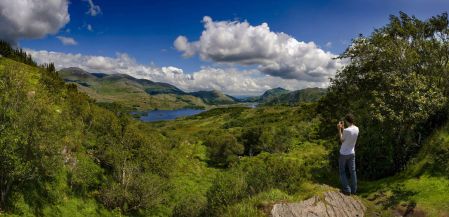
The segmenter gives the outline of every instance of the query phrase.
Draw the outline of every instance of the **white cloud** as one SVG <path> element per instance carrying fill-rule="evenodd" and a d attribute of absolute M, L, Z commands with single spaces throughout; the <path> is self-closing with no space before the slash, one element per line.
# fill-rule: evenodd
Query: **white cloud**
<path fill-rule="evenodd" d="M 95 16 L 102 13 L 101 9 L 99 5 L 95 5 L 93 1 L 94 0 L 84 0 L 88 2 L 89 6 L 89 8 L 87 12 L 85 13 L 90 15 L 92 16 Z"/>
<path fill-rule="evenodd" d="M 92 32 L 93 30 L 93 28 L 91 24 L 87 24 L 86 29 L 87 27 L 87 30 Z"/>
<path fill-rule="evenodd" d="M 0 39 L 5 40 L 11 43 L 16 43 L 19 39 L 26 38 L 41 38 L 49 34 L 53 34 L 57 33 L 59 29 L 69 22 L 70 18 L 68 11 L 68 0 L 0 0 Z"/>
<path fill-rule="evenodd" d="M 258 95 L 269 89 L 280 87 L 291 90 L 302 89 L 308 87 L 327 87 L 328 82 L 315 82 L 301 81 L 294 79 L 285 79 L 264 74 L 257 70 L 239 70 L 235 68 L 218 68 L 206 67 L 192 74 L 192 79 L 184 83 L 178 83 L 181 88 L 193 91 L 200 90 L 207 90 L 216 89 L 232 95 Z"/>
<path fill-rule="evenodd" d="M 77 43 L 74 38 L 61 36 L 56 36 L 57 39 L 61 41 L 64 45 L 77 45 Z"/>
<path fill-rule="evenodd" d="M 127 54 L 119 53 L 115 57 L 95 56 L 86 55 L 44 51 L 25 50 L 39 63 L 43 63 L 54 62 L 57 69 L 69 67 L 78 67 L 90 72 L 101 72 L 109 74 L 118 73 L 123 74 L 127 74 L 134 77 L 146 79 L 154 81 L 170 83 L 186 91 L 209 90 L 216 89 L 232 95 L 255 95 L 260 94 L 266 90 L 277 87 L 281 87 L 292 90 L 300 89 L 308 87 L 326 87 L 329 82 L 317 82 L 301 81 L 294 79 L 285 79 L 278 77 L 267 75 L 255 69 L 251 70 L 240 70 L 232 67 L 224 68 L 203 67 L 198 71 L 191 73 L 186 73 L 181 69 L 173 66 L 159 67 L 152 65 L 145 65 L 139 64 Z"/>
<path fill-rule="evenodd" d="M 332 47 L 332 42 L 328 42 L 324 45 L 329 48 Z"/>
<path fill-rule="evenodd" d="M 190 57 L 197 54 L 204 60 L 210 60 L 220 63 L 227 63 L 245 65 L 256 65 L 261 72 L 271 75 L 288 79 L 293 79 L 317 82 L 326 81 L 335 74 L 335 72 L 344 64 L 339 60 L 334 60 L 335 55 L 318 48 L 314 42 L 302 42 L 284 33 L 271 32 L 267 22 L 257 26 L 252 26 L 246 21 L 242 22 L 234 21 L 214 21 L 209 17 L 205 16 L 203 20 L 205 30 L 201 34 L 199 41 L 189 42 L 185 36 L 180 36 L 174 41 L 174 45 L 177 50 L 182 51 L 185 57 Z"/>

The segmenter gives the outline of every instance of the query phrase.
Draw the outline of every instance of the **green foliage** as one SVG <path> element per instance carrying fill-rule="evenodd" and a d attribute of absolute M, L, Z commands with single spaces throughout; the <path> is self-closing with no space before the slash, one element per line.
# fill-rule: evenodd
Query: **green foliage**
<path fill-rule="evenodd" d="M 101 199 L 105 206 L 112 209 L 115 208 L 120 208 L 124 212 L 136 212 L 142 209 L 151 209 L 158 205 L 163 199 L 163 193 L 164 187 L 163 180 L 159 176 L 147 173 L 134 177 L 129 180 L 124 180 L 120 183 L 114 182 L 108 184 L 108 186 L 102 189 Z"/>
<path fill-rule="evenodd" d="M 101 216 L 109 216 L 113 215 L 106 208 L 113 210 L 117 214 L 140 214 L 157 213 L 168 199 L 168 179 L 172 173 L 173 158 L 170 152 L 170 145 L 158 132 L 149 132 L 143 124 L 134 120 L 119 106 L 110 106 L 106 109 L 98 106 L 85 94 L 79 92 L 74 84 L 65 85 L 56 72 L 53 64 L 45 65 L 39 68 L 27 66 L 5 58 L 0 58 L 0 153 L 0 187 L 1 199 L 0 208 L 11 214 L 34 216 L 35 215 L 63 215 L 74 216 L 75 210 L 80 212 L 76 215 Z M 82 201 L 87 202 L 84 207 Z"/>
<path fill-rule="evenodd" d="M 28 77 L 25 72 L 5 66 L 0 74 L 0 105 L 1 103 L 0 118 L 0 145 L 1 149 L 0 178 L 1 206 L 5 207 L 11 190 L 17 187 L 28 183 L 32 183 L 40 179 L 50 177 L 61 167 L 62 157 L 59 153 L 63 145 L 64 135 L 70 127 L 63 122 L 62 108 L 54 104 L 50 95 L 38 85 L 33 86 L 23 79 Z M 34 92 L 37 88 L 39 92 Z"/>
<path fill-rule="evenodd" d="M 0 191 L 2 198 L 0 207 L 6 216 L 264 216 L 273 202 L 302 200 L 329 188 L 314 184 L 318 182 L 338 183 L 335 170 L 330 170 L 330 162 L 336 162 L 339 144 L 334 140 L 336 122 L 348 111 L 355 112 L 361 132 L 357 152 L 357 164 L 361 174 L 371 178 L 384 177 L 406 167 L 406 171 L 390 179 L 360 184 L 362 196 L 379 203 L 382 209 L 412 203 L 432 216 L 446 215 L 448 183 L 448 130 L 446 125 L 432 135 L 433 130 L 447 121 L 447 72 L 448 24 L 446 13 L 423 22 L 401 13 L 400 17 L 392 17 L 386 27 L 376 30 L 371 36 L 356 38 L 353 45 L 341 56 L 350 60 L 349 65 L 338 73 L 327 94 L 319 103 L 297 103 L 296 98 L 315 100 L 316 95 L 296 92 L 276 94 L 276 100 L 287 101 L 290 106 L 264 106 L 253 109 L 242 107 L 216 108 L 198 115 L 174 121 L 154 123 L 139 123 L 128 114 L 129 104 L 110 99 L 97 103 L 79 89 L 92 88 L 100 75 L 78 73 L 63 76 L 80 85 L 64 84 L 52 64 L 36 66 L 25 52 L 0 44 L 1 50 L 24 64 L 5 58 L 0 58 Z M 122 83 L 123 76 L 111 76 L 97 89 L 125 99 L 135 89 L 133 84 L 150 82 L 139 80 L 131 85 Z M 178 92 L 174 87 L 157 84 L 152 88 L 141 88 L 137 98 L 142 94 L 171 102 L 174 96 L 165 93 Z M 200 92 L 210 101 L 234 99 L 216 92 Z M 184 103 L 196 103 L 196 97 L 188 98 L 175 96 Z M 76 80 L 80 77 L 87 80 L 83 83 Z M 137 100 L 132 105 L 141 106 Z"/>
<path fill-rule="evenodd" d="M 103 171 L 101 167 L 96 163 L 94 161 L 90 156 L 79 153 L 76 158 L 76 160 L 70 168 L 69 179 L 70 186 L 72 187 L 73 191 L 77 192 L 82 195 L 96 190 L 104 180 L 103 175 Z"/>
<path fill-rule="evenodd" d="M 210 187 L 213 180 L 214 180 L 217 170 L 212 168 L 208 168 L 206 161 L 208 160 L 206 147 L 197 143 L 193 144 L 182 142 L 176 145 L 172 150 L 174 155 L 178 156 L 176 161 L 174 162 L 174 168 L 169 180 L 170 184 L 170 198 L 171 198 L 169 206 L 174 208 L 170 216 L 199 216 L 204 212 L 207 205 L 207 200 L 206 193 Z"/>
<path fill-rule="evenodd" d="M 308 181 L 319 175 L 320 171 L 328 165 L 326 158 L 328 153 L 323 146 L 315 144 L 309 143 L 298 146 L 295 150 L 288 153 L 269 154 L 265 153 L 260 154 L 255 157 L 245 157 L 237 164 L 233 165 L 230 170 L 218 176 L 215 180 L 207 195 L 209 203 L 208 212 L 209 215 L 220 216 L 228 207 L 233 205 L 244 199 L 272 189 L 279 189 L 290 193 L 294 193 L 303 190 L 303 184 Z"/>
<path fill-rule="evenodd" d="M 446 123 L 444 126 L 434 131 L 425 142 L 417 157 L 411 160 L 405 172 L 407 175 L 415 177 L 425 174 L 436 176 L 441 176 L 449 178 L 449 124 Z"/>
<path fill-rule="evenodd" d="M 236 100 L 218 91 L 201 91 L 189 93 L 185 92 L 170 84 L 141 79 L 134 78 L 128 75 L 120 74 L 109 75 L 101 74 L 92 74 L 81 69 L 72 67 L 60 70 L 59 75 L 67 82 L 77 84 L 83 92 L 100 102 L 105 102 L 109 103 L 114 102 L 121 104 L 129 110 L 138 110 L 142 111 L 154 109 L 168 109 L 191 108 L 209 108 L 215 105 L 230 104 L 235 104 Z"/>
<path fill-rule="evenodd" d="M 367 183 L 363 183 L 361 191 L 364 192 L 362 196 L 366 198 L 371 203 L 377 204 L 385 213 L 385 216 L 390 216 L 401 211 L 403 212 L 407 206 L 413 206 L 415 213 L 421 213 L 426 216 L 444 216 L 448 214 L 446 210 L 449 210 L 449 196 L 447 192 L 449 189 L 449 182 L 447 178 L 439 177 L 434 177 L 426 175 L 415 177 L 407 177 L 399 175 L 394 177 L 371 182 Z"/>
<path fill-rule="evenodd" d="M 205 103 L 213 105 L 228 104 L 232 104 L 237 102 L 231 97 L 226 95 L 219 91 L 215 90 L 211 91 L 200 91 L 188 93 L 190 94 L 197 97 L 201 98 Z"/>
<path fill-rule="evenodd" d="M 259 127 L 255 127 L 247 129 L 243 132 L 240 139 L 243 141 L 245 148 L 245 153 L 250 156 L 256 155 L 262 152 L 276 153 L 281 152 L 285 152 L 289 150 L 293 144 L 292 137 L 295 133 L 292 128 L 284 126 L 278 127 L 267 127 L 266 129 Z"/>
<path fill-rule="evenodd" d="M 307 88 L 303 89 L 294 91 L 289 91 L 266 99 L 262 99 L 261 103 L 264 105 L 297 105 L 304 102 L 315 102 L 319 101 L 321 97 L 323 97 L 326 93 L 326 89 L 318 88 Z"/>
<path fill-rule="evenodd" d="M 290 91 L 287 90 L 279 87 L 277 88 L 271 89 L 266 91 L 261 95 L 257 101 L 262 103 L 272 101 L 277 101 L 277 100 L 281 95 L 288 94 Z"/>
<path fill-rule="evenodd" d="M 225 207 L 234 203 L 238 201 L 247 196 L 246 190 L 248 187 L 245 174 L 241 171 L 238 170 L 225 173 L 219 174 L 215 180 L 208 193 L 208 206 L 207 213 L 210 215 L 219 215 L 220 211 L 221 213 Z"/>
<path fill-rule="evenodd" d="M 329 137 L 335 134 L 334 124 L 347 112 L 353 112 L 356 116 L 356 123 L 361 128 L 358 150 L 358 165 L 364 169 L 360 171 L 364 177 L 377 178 L 392 174 L 404 168 L 408 160 L 417 153 L 418 148 L 421 144 L 422 135 L 427 135 L 432 129 L 420 127 L 437 114 L 446 109 L 449 88 L 446 77 L 449 73 L 449 60 L 447 56 L 449 44 L 449 31 L 447 13 L 422 21 L 401 12 L 399 17 L 395 16 L 390 16 L 390 23 L 384 27 L 377 29 L 368 37 L 362 35 L 354 40 L 351 46 L 341 55 L 341 59 L 349 59 L 349 64 L 333 79 L 328 93 L 321 102 L 319 110 L 327 126 L 323 126 L 323 135 Z"/>
<path fill-rule="evenodd" d="M 244 148 L 242 144 L 238 143 L 237 139 L 232 135 L 228 133 L 223 133 L 219 132 L 212 132 L 205 140 L 204 145 L 208 147 L 208 150 L 210 155 L 210 159 L 212 159 L 213 163 L 219 166 L 226 166 L 238 160 L 238 156 L 243 155 Z"/>
<path fill-rule="evenodd" d="M 32 60 L 31 55 L 26 54 L 22 49 L 16 49 L 11 46 L 8 42 L 1 40 L 0 41 L 0 56 L 1 56 L 12 59 L 16 61 L 21 62 L 25 64 L 33 66 L 37 66 L 36 62 L 35 62 Z"/>

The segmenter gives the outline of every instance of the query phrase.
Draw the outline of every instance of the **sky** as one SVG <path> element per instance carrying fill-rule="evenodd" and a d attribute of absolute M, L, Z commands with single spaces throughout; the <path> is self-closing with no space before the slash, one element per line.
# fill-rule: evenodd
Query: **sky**
<path fill-rule="evenodd" d="M 38 63 L 54 62 L 58 69 L 72 66 L 82 68 L 90 72 L 119 73 L 128 74 L 135 77 L 170 83 L 186 91 L 207 90 L 216 89 L 232 95 L 257 95 L 268 89 L 282 87 L 291 90 L 313 87 L 326 87 L 334 74 L 348 63 L 344 60 L 334 59 L 350 45 L 351 40 L 360 34 L 369 35 L 374 29 L 386 25 L 390 14 L 398 15 L 399 10 L 423 19 L 448 11 L 449 1 L 439 0 L 345 0 L 338 1 L 326 0 L 303 1 L 295 0 L 219 1 L 192 1 L 172 0 L 168 1 L 142 0 L 117 1 L 111 0 L 0 0 L 0 38 L 25 49 Z"/>

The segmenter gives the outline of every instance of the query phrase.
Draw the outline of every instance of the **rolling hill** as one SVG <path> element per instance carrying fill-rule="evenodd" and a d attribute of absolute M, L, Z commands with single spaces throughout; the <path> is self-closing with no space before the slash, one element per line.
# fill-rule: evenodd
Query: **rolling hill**
<path fill-rule="evenodd" d="M 275 94 L 271 94 L 270 97 L 266 97 L 265 99 L 262 99 L 262 103 L 266 104 L 267 105 L 275 105 L 279 104 L 288 105 L 294 105 L 299 103 L 300 102 L 313 102 L 317 101 L 323 96 L 326 94 L 326 89 L 320 88 L 306 88 L 306 89 L 284 92 L 286 91 L 280 91 Z"/>
<path fill-rule="evenodd" d="M 113 74 L 91 73 L 79 68 L 72 67 L 59 70 L 59 75 L 65 82 L 72 83 L 76 83 L 81 91 L 85 92 L 90 96 L 100 102 L 116 102 L 123 105 L 128 108 L 135 110 L 165 109 L 194 108 L 210 108 L 222 105 L 230 105 L 240 103 L 256 102 L 263 105 L 295 105 L 301 102 L 312 102 L 317 101 L 326 93 L 326 89 L 318 88 L 309 88 L 292 91 L 287 90 L 280 87 L 268 90 L 260 96 L 256 96 L 240 99 L 225 94 L 217 90 L 205 90 L 193 92 L 185 92 L 173 85 L 165 83 L 152 81 L 144 79 L 138 79 L 128 75 L 122 74 Z"/>
<path fill-rule="evenodd" d="M 88 97 L 62 82 L 54 72 L 0 57 L 1 135 L 3 178 L 14 180 L 5 212 L 6 216 L 76 216 L 111 216 L 115 213 L 125 216 L 135 216 L 141 212 L 163 216 L 223 216 L 227 213 L 236 214 L 228 216 L 265 216 L 264 209 L 269 204 L 280 202 L 293 202 L 319 195 L 323 188 L 329 188 L 325 184 L 338 187 L 339 183 L 331 164 L 333 147 L 337 147 L 334 139 L 327 140 L 315 131 L 324 125 L 319 118 L 315 118 L 317 105 L 313 103 L 296 106 L 267 106 L 254 109 L 244 108 L 218 108 L 181 120 L 153 123 L 144 123 L 118 116 L 117 112 L 97 106 Z M 376 180 L 361 180 L 358 195 L 368 207 L 367 216 L 447 216 L 449 208 L 449 162 L 449 126 L 446 116 L 441 118 L 442 126 L 436 128 L 425 138 L 419 151 L 403 170 L 395 175 Z M 80 70 L 66 74 L 66 79 L 78 84 L 82 88 L 90 89 L 96 86 L 105 88 L 109 83 L 135 91 L 145 85 L 128 76 L 116 75 L 92 74 Z M 115 171 L 129 171 L 134 176 L 127 176 L 133 188 L 129 189 L 123 176 L 117 176 Z M 215 168 L 211 160 L 228 164 L 229 168 Z M 143 206 L 136 211 L 128 208 L 128 202 Z M 244 151 L 249 148 L 258 155 L 249 155 Z M 124 158 L 130 167 L 123 167 Z M 223 200 L 233 200 L 228 204 L 223 204 Z M 369 142 L 362 145 L 373 147 Z"/>
<path fill-rule="evenodd" d="M 213 105 L 226 104 L 232 104 L 237 102 L 236 99 L 231 96 L 222 93 L 222 92 L 215 90 L 211 90 L 213 91 L 202 91 L 192 92 L 188 94 L 201 98 L 205 103 Z"/>
<path fill-rule="evenodd" d="M 125 106 L 131 109 L 139 110 L 160 109 L 198 108 L 207 108 L 212 105 L 229 104 L 237 103 L 234 99 L 218 91 L 201 91 L 190 93 L 185 92 L 174 86 L 166 83 L 152 81 L 144 79 L 138 79 L 128 75 L 122 74 L 112 74 L 90 73 L 79 68 L 72 67 L 60 70 L 59 75 L 65 82 L 76 83 L 81 91 L 85 92 L 90 96 L 100 102 L 116 102 Z"/>
<path fill-rule="evenodd" d="M 249 97 L 242 101 L 249 102 L 255 102 L 259 103 L 263 105 L 296 105 L 301 102 L 315 102 L 319 100 L 323 96 L 326 94 L 326 89 L 320 88 L 307 88 L 299 90 L 291 91 L 278 87 L 265 91 L 261 96 Z"/>

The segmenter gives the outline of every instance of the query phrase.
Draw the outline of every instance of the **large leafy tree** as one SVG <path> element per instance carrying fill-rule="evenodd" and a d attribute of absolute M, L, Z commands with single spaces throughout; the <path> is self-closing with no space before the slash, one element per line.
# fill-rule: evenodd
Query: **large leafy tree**
<path fill-rule="evenodd" d="M 413 155 L 420 146 L 423 136 L 431 130 L 423 126 L 428 126 L 429 119 L 435 121 L 435 116 L 445 113 L 444 108 L 446 104 L 449 90 L 448 86 L 449 40 L 448 15 L 445 13 L 423 21 L 401 12 L 399 16 L 391 16 L 390 21 L 387 25 L 374 31 L 369 37 L 361 35 L 353 40 L 352 45 L 339 57 L 348 61 L 348 65 L 336 75 L 331 84 L 328 95 L 323 99 L 319 109 L 327 125 L 322 132 L 327 135 L 333 135 L 335 123 L 347 112 L 353 112 L 358 118 L 357 124 L 361 127 L 358 151 L 359 161 L 363 174 L 369 177 L 379 177 L 393 173 L 404 168 L 408 159 Z"/>
<path fill-rule="evenodd" d="M 7 66 L 0 73 L 0 197 L 0 203 L 2 210 L 8 204 L 11 192 L 18 188 L 22 188 L 27 185 L 33 185 L 43 180 L 53 177 L 59 170 L 63 164 L 63 156 L 61 153 L 66 139 L 69 127 L 63 120 L 65 109 L 54 103 L 54 100 L 40 84 L 31 85 L 28 81 L 35 79 L 23 71 Z"/>

